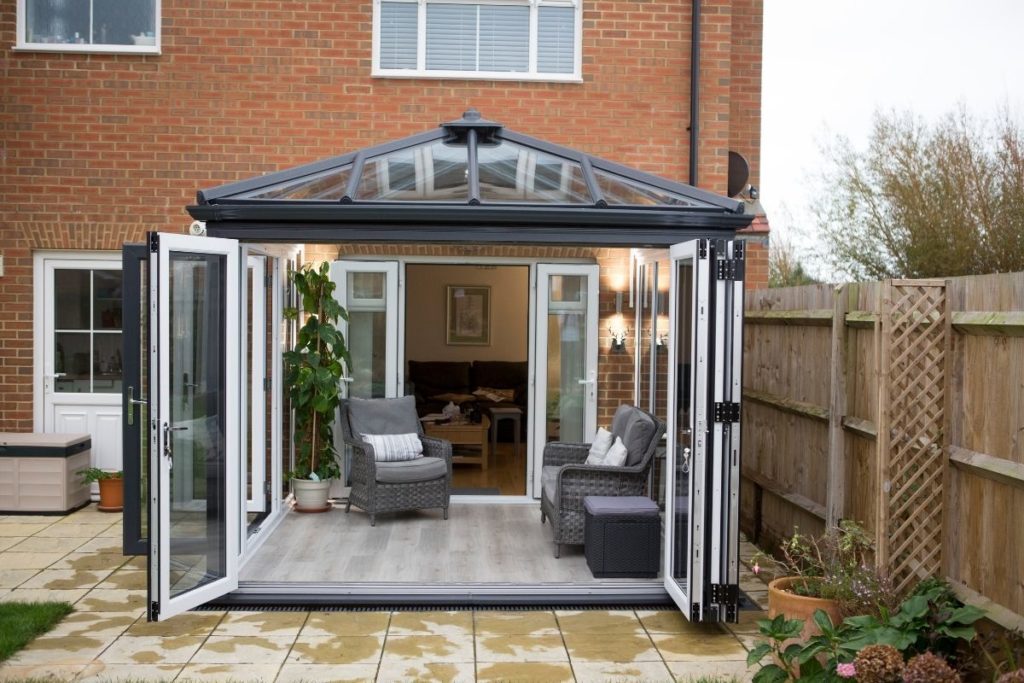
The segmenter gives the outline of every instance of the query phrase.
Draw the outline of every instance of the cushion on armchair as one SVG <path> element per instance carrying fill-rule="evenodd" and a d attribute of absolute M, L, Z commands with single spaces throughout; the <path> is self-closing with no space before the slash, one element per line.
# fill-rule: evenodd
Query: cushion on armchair
<path fill-rule="evenodd" d="M 447 464 L 443 459 L 434 457 L 421 457 L 416 459 L 398 462 L 378 462 L 376 466 L 376 481 L 382 483 L 397 484 L 432 480 L 447 476 Z"/>
<path fill-rule="evenodd" d="M 348 400 L 349 423 L 353 432 L 361 439 L 363 434 L 374 434 L 378 435 L 393 434 L 423 433 L 417 415 L 414 396 L 406 396 L 392 399 L 368 399 L 352 398 Z"/>
<path fill-rule="evenodd" d="M 613 418 L 612 425 L 612 436 L 621 438 L 628 452 L 625 465 L 632 466 L 639 464 L 648 448 L 656 430 L 656 424 L 650 416 L 633 406 L 623 405 L 618 408 Z"/>

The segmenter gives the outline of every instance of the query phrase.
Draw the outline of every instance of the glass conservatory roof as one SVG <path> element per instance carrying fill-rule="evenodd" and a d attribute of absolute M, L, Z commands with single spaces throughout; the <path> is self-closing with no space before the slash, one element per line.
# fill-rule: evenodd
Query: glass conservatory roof
<path fill-rule="evenodd" d="M 300 206 L 349 205 L 507 207 L 540 207 L 574 209 L 610 208 L 741 214 L 743 203 L 504 129 L 501 125 L 484 119 L 473 109 L 458 120 L 443 124 L 438 129 L 327 160 L 199 192 L 199 210 L 203 205 Z"/>

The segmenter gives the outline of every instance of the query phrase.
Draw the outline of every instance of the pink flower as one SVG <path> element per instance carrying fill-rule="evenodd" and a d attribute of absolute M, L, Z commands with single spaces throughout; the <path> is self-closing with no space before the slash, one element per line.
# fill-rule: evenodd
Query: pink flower
<path fill-rule="evenodd" d="M 836 672 L 841 678 L 854 678 L 856 674 L 855 665 L 852 663 L 842 663 L 837 665 Z"/>
<path fill-rule="evenodd" d="M 761 569 L 758 563 L 756 561 L 752 568 L 753 574 L 757 575 L 760 573 Z"/>

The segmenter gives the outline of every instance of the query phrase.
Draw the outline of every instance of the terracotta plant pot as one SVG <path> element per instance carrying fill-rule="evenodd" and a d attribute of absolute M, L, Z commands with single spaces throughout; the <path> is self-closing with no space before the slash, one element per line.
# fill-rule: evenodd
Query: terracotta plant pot
<path fill-rule="evenodd" d="M 295 510 L 299 512 L 316 513 L 325 512 L 333 508 L 327 501 L 330 484 L 330 480 L 322 481 L 313 481 L 306 479 L 292 479 L 292 489 L 296 503 Z"/>
<path fill-rule="evenodd" d="M 123 478 L 113 478 L 99 479 L 98 482 L 100 498 L 97 509 L 104 512 L 121 512 L 123 509 L 124 493 L 123 488 Z"/>
<path fill-rule="evenodd" d="M 788 619 L 800 619 L 806 621 L 802 634 L 803 640 L 821 633 L 813 619 L 813 613 L 819 609 L 824 610 L 829 616 L 834 624 L 838 624 L 841 620 L 839 603 L 834 600 L 802 596 L 789 590 L 790 586 L 801 579 L 797 577 L 780 577 L 770 582 L 768 588 L 769 608 L 768 617 L 773 618 L 780 614 L 784 615 Z"/>

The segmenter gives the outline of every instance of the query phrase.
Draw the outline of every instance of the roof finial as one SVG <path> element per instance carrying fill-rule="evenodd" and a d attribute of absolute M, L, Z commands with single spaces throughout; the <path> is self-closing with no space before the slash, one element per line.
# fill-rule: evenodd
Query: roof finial
<path fill-rule="evenodd" d="M 463 113 L 463 120 L 468 121 L 478 121 L 482 118 L 480 112 L 474 108 L 470 108 Z"/>

